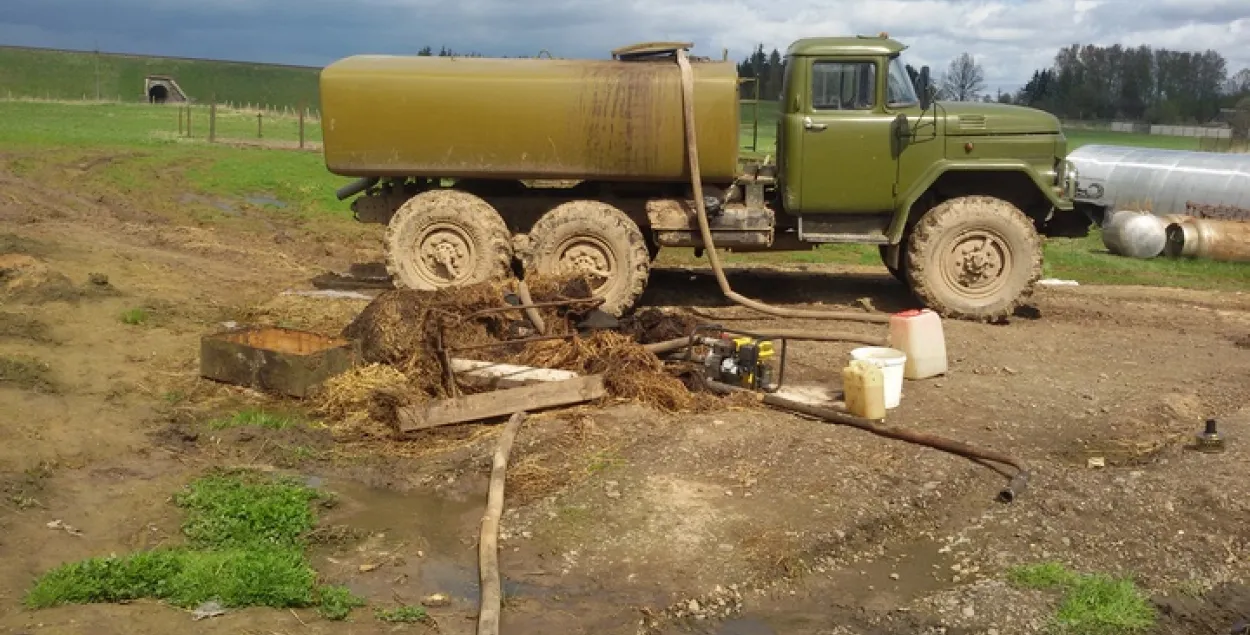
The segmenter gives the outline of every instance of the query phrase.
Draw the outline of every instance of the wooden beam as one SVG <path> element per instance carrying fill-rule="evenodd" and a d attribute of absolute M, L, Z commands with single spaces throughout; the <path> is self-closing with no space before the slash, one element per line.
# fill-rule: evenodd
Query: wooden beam
<path fill-rule="evenodd" d="M 454 424 L 496 418 L 522 411 L 533 412 L 551 408 L 589 402 L 607 395 L 602 376 L 594 375 L 555 382 L 548 382 L 440 400 L 421 405 L 395 408 L 400 434 L 408 434 L 425 429 Z"/>
<path fill-rule="evenodd" d="M 451 362 L 452 370 L 465 382 L 478 387 L 488 387 L 493 389 L 510 388 L 538 383 L 564 381 L 578 377 L 578 373 L 562 370 L 541 368 L 475 360 L 453 358 Z"/>

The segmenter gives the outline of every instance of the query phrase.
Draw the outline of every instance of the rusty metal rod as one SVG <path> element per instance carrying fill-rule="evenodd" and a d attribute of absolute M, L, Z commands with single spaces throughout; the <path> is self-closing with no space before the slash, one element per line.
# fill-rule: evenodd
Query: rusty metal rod
<path fill-rule="evenodd" d="M 721 291 L 725 297 L 738 304 L 765 314 L 782 317 L 805 319 L 820 319 L 886 323 L 890 322 L 890 315 L 883 314 L 792 309 L 772 306 L 746 297 L 734 292 L 725 276 L 712 236 L 705 205 L 698 154 L 694 105 L 694 82 L 693 73 L 685 48 L 677 48 L 676 57 L 680 72 L 681 86 L 683 93 L 683 114 L 691 183 L 697 216 L 706 254 Z"/>
<path fill-rule="evenodd" d="M 869 420 L 827 408 L 818 407 L 791 400 L 773 393 L 757 393 L 703 377 L 702 382 L 711 390 L 719 394 L 729 394 L 737 392 L 747 392 L 766 405 L 803 414 L 833 423 L 854 427 L 882 437 L 903 441 L 940 450 L 972 460 L 989 461 L 1007 465 L 1016 469 L 1016 473 L 998 495 L 998 501 L 1010 503 L 1027 488 L 1030 472 L 1018 459 L 994 451 L 976 448 L 963 442 L 903 429 L 882 427 Z"/>
<path fill-rule="evenodd" d="M 562 335 L 550 335 L 530 337 L 461 347 L 448 347 L 443 350 L 450 352 L 459 352 L 504 347 L 519 344 L 526 344 L 544 341 L 563 340 L 571 339 L 577 336 L 576 332 Z"/>

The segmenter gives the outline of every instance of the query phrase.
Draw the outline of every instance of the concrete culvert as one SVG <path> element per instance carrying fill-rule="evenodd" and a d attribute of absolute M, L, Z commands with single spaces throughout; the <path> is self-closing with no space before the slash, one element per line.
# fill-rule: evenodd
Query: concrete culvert
<path fill-rule="evenodd" d="M 150 87 L 148 94 L 150 103 L 155 103 L 162 104 L 166 102 L 169 96 L 169 92 L 166 86 L 159 84 L 155 84 Z"/>

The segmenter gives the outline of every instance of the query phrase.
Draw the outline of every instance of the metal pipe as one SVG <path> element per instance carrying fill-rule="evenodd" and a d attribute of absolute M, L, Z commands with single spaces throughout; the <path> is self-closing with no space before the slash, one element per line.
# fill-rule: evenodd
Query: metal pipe
<path fill-rule="evenodd" d="M 361 178 L 347 184 L 336 190 L 336 198 L 340 201 L 344 200 L 362 192 L 372 187 L 378 183 L 379 177 L 370 177 L 368 178 Z"/>
<path fill-rule="evenodd" d="M 545 322 L 535 307 L 527 284 L 523 281 L 518 281 L 517 286 L 517 294 L 523 305 L 526 305 L 524 309 L 525 314 L 534 326 L 538 333 L 544 335 L 548 334 Z"/>
<path fill-rule="evenodd" d="M 720 394 L 743 392 L 751 394 L 764 404 L 842 425 L 847 425 L 883 437 L 933 448 L 976 461 L 989 461 L 1007 465 L 1016 469 L 1016 473 L 999 493 L 996 499 L 1005 503 L 1013 502 L 1027 487 L 1030 473 L 1019 460 L 993 451 L 977 448 L 962 442 L 941 437 L 898 428 L 884 428 L 869 420 L 827 408 L 815 406 L 791 400 L 774 393 L 759 394 L 703 377 L 702 382 L 711 390 Z"/>
<path fill-rule="evenodd" d="M 714 243 L 705 205 L 699 161 L 694 104 L 694 76 L 685 48 L 677 48 L 676 57 L 680 70 L 684 123 L 691 184 L 701 234 L 708 259 L 723 295 L 735 303 L 768 315 L 804 319 L 820 319 L 857 321 L 888 324 L 891 316 L 884 314 L 806 310 L 774 307 L 738 294 L 732 290 L 723 271 Z"/>
<path fill-rule="evenodd" d="M 1250 222 L 1227 221 L 1208 219 L 1191 219 L 1191 220 L 1170 224 L 1166 229 L 1167 239 L 1163 252 L 1170 257 L 1202 258 L 1219 261 L 1242 262 L 1250 262 Z"/>

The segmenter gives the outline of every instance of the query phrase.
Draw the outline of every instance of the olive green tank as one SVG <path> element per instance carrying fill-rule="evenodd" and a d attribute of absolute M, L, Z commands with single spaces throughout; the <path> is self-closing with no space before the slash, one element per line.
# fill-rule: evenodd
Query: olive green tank
<path fill-rule="evenodd" d="M 472 58 L 362 55 L 338 60 L 322 70 L 320 80 L 324 156 L 328 170 L 338 175 L 364 177 L 438 177 L 524 179 L 576 179 L 612 181 L 683 181 L 688 179 L 679 66 L 672 60 L 593 60 Z M 732 62 L 694 62 L 695 103 L 702 178 L 710 182 L 732 180 L 737 170 L 740 125 L 736 66 Z"/>

